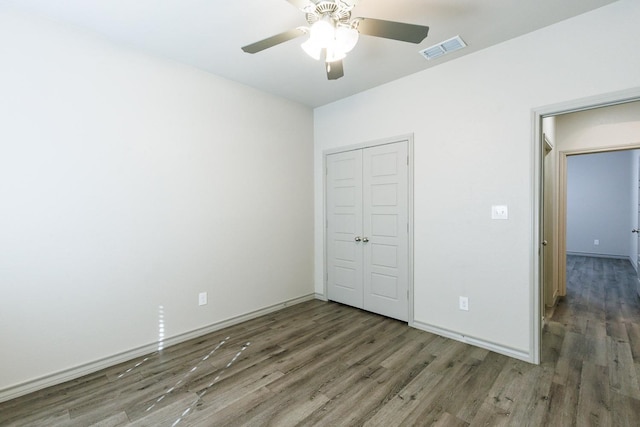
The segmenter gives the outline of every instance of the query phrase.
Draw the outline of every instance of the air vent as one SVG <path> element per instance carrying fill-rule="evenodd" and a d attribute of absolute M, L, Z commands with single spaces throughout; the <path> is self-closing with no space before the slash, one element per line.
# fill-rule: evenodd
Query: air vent
<path fill-rule="evenodd" d="M 431 60 L 439 57 L 449 53 L 463 48 L 467 46 L 465 42 L 458 36 L 454 37 L 420 51 L 420 54 L 424 56 L 427 60 Z"/>

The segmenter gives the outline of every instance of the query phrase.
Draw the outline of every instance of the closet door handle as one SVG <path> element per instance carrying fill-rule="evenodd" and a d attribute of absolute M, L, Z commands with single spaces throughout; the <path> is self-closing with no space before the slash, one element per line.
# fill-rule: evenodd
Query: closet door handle
<path fill-rule="evenodd" d="M 369 239 L 366 237 L 365 237 L 361 240 L 365 243 L 369 242 Z"/>
<path fill-rule="evenodd" d="M 358 236 L 356 236 L 354 240 L 357 242 L 360 242 L 362 239 Z"/>

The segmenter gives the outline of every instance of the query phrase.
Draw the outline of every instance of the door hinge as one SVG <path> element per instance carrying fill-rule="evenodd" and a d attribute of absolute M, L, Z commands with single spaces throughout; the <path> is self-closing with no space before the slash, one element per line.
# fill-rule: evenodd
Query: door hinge
<path fill-rule="evenodd" d="M 407 156 L 407 167 L 409 164 L 409 156 Z"/>

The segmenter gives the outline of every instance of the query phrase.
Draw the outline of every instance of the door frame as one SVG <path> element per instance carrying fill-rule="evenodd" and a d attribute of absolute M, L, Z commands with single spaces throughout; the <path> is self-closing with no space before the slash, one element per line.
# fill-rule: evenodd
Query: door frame
<path fill-rule="evenodd" d="M 333 154 L 386 145 L 402 142 L 407 142 L 408 167 L 407 172 L 407 212 L 408 232 L 407 247 L 408 308 L 408 325 L 413 327 L 414 319 L 414 216 L 414 136 L 412 133 L 403 135 L 349 145 L 323 151 L 322 163 L 323 173 L 323 218 L 322 222 L 323 226 L 323 268 L 322 272 L 323 276 L 323 299 L 328 301 L 328 265 L 327 242 L 327 226 L 328 222 L 327 213 L 327 156 Z"/>
<path fill-rule="evenodd" d="M 541 354 L 542 319 L 540 302 L 542 295 L 544 273 L 540 259 L 542 252 L 542 241 L 544 240 L 541 217 L 544 209 L 542 183 L 544 162 L 543 153 L 543 135 L 542 118 L 638 101 L 640 101 L 640 87 L 577 99 L 532 109 L 532 174 L 533 204 L 531 238 L 530 257 L 531 261 L 530 268 L 531 285 L 530 296 L 530 333 L 531 363 L 540 364 Z M 559 204 L 558 235 L 565 234 L 565 239 L 558 239 L 558 253 L 562 255 L 566 247 L 566 183 L 564 188 L 560 187 L 557 201 Z M 559 291 L 566 291 L 566 270 L 566 257 L 559 254 L 559 258 L 564 259 L 564 263 L 558 263 L 558 269 Z M 566 153 L 559 151 L 560 182 L 566 182 Z"/>

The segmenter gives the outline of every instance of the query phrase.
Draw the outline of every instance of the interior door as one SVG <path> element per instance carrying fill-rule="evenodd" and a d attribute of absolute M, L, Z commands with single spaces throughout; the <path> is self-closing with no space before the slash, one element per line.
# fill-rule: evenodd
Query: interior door
<path fill-rule="evenodd" d="M 543 135 L 542 154 L 543 167 L 541 173 L 541 198 L 542 206 L 540 220 L 541 239 L 539 264 L 540 266 L 540 276 L 542 280 L 540 304 L 541 321 L 545 318 L 546 307 L 552 307 L 555 303 L 555 289 L 553 277 L 552 242 L 552 231 L 553 213 L 552 209 L 553 201 L 552 195 L 550 190 L 553 183 L 552 178 L 552 154 L 553 147 L 545 135 Z"/>
<path fill-rule="evenodd" d="M 368 310 L 404 321 L 408 320 L 408 260 L 407 163 L 407 142 L 402 142 L 369 148 L 363 150 L 363 202 L 364 210 L 363 233 L 364 269 L 364 307 Z"/>
<path fill-rule="evenodd" d="M 638 204 L 637 211 L 638 209 L 637 216 L 638 220 L 637 224 L 638 224 L 636 229 L 632 230 L 636 234 L 637 238 L 637 260 L 636 269 L 638 277 L 637 288 L 637 292 L 640 297 L 640 229 L 640 178 L 638 184 Z M 640 164 L 639 166 L 638 176 L 640 177 Z"/>
<path fill-rule="evenodd" d="M 327 265 L 328 299 L 363 309 L 363 274 L 362 227 L 363 210 L 362 199 L 362 150 L 356 150 L 336 154 L 328 155 L 326 159 L 327 174 L 326 182 L 327 238 Z"/>
<path fill-rule="evenodd" d="M 408 317 L 408 174 L 407 156 L 408 143 L 406 141 L 328 155 L 326 159 L 327 172 L 326 183 L 327 253 L 327 287 L 329 299 L 405 321 Z"/>

